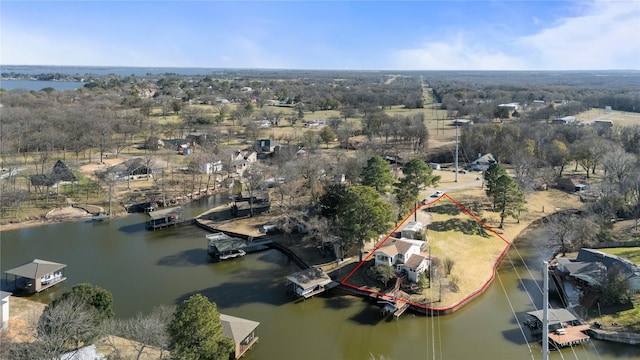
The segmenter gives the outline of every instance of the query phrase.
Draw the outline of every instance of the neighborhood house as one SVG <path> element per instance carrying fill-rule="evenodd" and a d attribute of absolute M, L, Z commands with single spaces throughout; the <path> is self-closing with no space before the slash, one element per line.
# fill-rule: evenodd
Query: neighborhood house
<path fill-rule="evenodd" d="M 417 240 L 390 238 L 374 253 L 375 259 L 375 266 L 386 265 L 393 266 L 398 274 L 406 273 L 410 281 L 417 282 L 420 274 L 428 270 L 429 263 L 428 254 L 422 253 L 421 248 L 424 242 Z"/>

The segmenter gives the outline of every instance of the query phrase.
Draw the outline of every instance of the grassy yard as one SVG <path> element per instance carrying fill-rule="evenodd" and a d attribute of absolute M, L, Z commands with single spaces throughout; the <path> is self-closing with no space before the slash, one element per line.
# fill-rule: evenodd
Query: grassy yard
<path fill-rule="evenodd" d="M 636 264 L 636 265 L 640 265 L 640 247 L 625 247 L 621 248 L 602 248 L 597 250 L 610 254 L 616 255 L 629 260 Z"/>
<path fill-rule="evenodd" d="M 640 332 L 640 295 L 636 295 L 632 301 L 633 306 L 626 306 L 625 309 L 602 309 L 602 312 L 611 312 L 609 313 L 600 315 L 597 308 L 590 310 L 589 322 L 592 323 L 597 321 L 602 324 L 603 329 L 612 330 L 634 332 Z"/>

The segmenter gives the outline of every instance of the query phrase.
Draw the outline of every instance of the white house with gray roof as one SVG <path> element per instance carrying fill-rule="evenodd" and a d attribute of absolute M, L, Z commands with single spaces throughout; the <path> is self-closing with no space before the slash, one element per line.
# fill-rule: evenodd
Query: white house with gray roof
<path fill-rule="evenodd" d="M 406 239 L 390 238 L 374 252 L 375 266 L 385 265 L 394 266 L 397 273 L 406 273 L 410 281 L 417 282 L 419 274 L 427 270 L 429 265 L 428 257 L 421 252 L 421 241 Z"/>

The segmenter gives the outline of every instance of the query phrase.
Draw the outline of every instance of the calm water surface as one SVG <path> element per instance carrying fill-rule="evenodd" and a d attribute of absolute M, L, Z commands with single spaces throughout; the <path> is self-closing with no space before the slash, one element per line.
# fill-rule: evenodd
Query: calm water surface
<path fill-rule="evenodd" d="M 174 304 L 195 293 L 202 293 L 218 304 L 220 312 L 259 321 L 260 342 L 244 359 L 370 359 L 371 355 L 388 359 L 540 359 L 540 347 L 536 344 L 527 345 L 512 312 L 522 321 L 525 313 L 539 307 L 540 261 L 546 254 L 526 239 L 520 242 L 503 262 L 495 281 L 481 297 L 454 314 L 441 317 L 424 317 L 407 314 L 396 320 L 389 321 L 381 318 L 376 307 L 356 297 L 317 297 L 301 302 L 294 302 L 285 291 L 285 276 L 298 270 L 286 257 L 274 250 L 248 255 L 241 259 L 219 263 L 210 263 L 206 251 L 205 231 L 191 225 L 152 232 L 144 230 L 144 215 L 138 214 L 98 224 L 86 222 L 59 224 L 0 233 L 2 271 L 36 258 L 66 263 L 67 282 L 34 298 L 45 301 L 78 283 L 88 282 L 107 289 L 113 294 L 116 316 L 126 318 L 161 304 Z M 552 353 L 551 359 L 637 359 L 640 355 L 640 348 L 594 341 L 587 345 Z M 225 199 L 212 199 L 187 206 L 188 216 L 193 216 Z M 518 259 L 523 256 L 532 269 L 530 274 Z"/>
<path fill-rule="evenodd" d="M 31 80 L 2 80 L 0 83 L 0 88 L 10 91 L 11 90 L 17 90 L 19 89 L 31 91 L 38 91 L 49 87 L 59 91 L 64 90 L 75 90 L 83 87 L 85 83 L 84 82 L 70 81 L 53 81 Z"/>

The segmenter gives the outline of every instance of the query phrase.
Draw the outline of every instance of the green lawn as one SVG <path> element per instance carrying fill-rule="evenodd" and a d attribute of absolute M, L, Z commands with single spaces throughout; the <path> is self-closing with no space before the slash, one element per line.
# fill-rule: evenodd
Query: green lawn
<path fill-rule="evenodd" d="M 597 250 L 610 254 L 616 255 L 629 260 L 638 265 L 640 265 L 640 247 L 622 247 L 620 248 L 602 248 Z"/>

